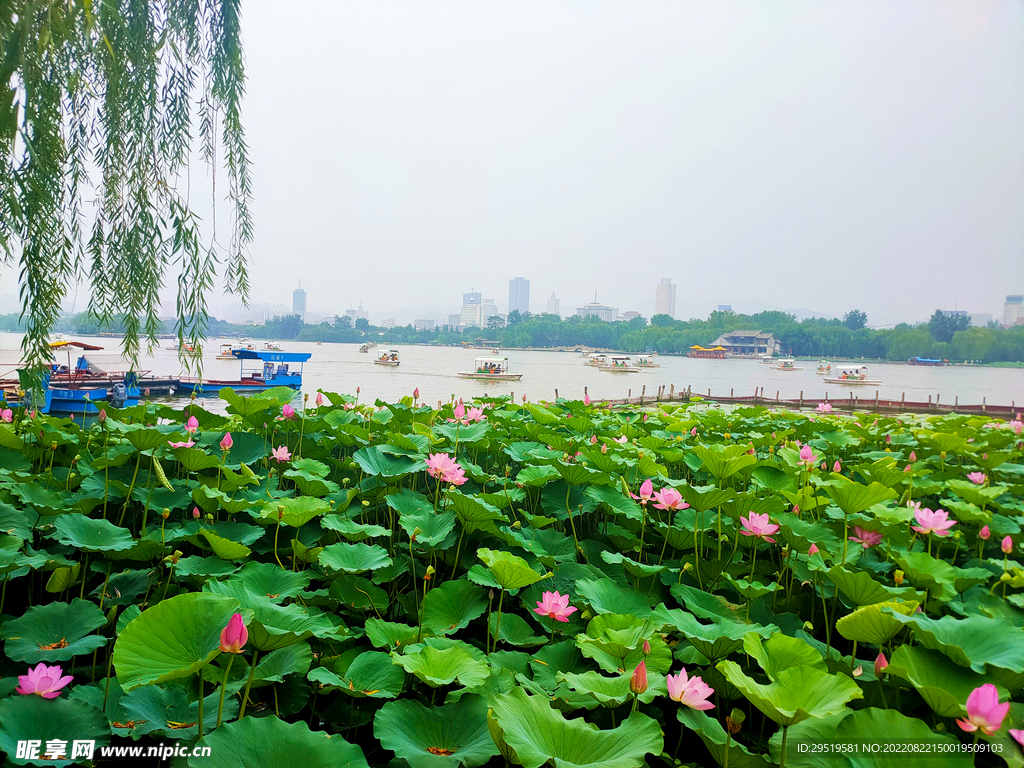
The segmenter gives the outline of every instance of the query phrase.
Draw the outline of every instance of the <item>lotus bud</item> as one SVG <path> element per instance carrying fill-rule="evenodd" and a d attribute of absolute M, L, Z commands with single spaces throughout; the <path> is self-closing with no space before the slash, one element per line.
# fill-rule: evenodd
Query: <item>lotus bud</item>
<path fill-rule="evenodd" d="M 230 451 L 233 444 L 233 440 L 231 435 L 229 432 L 224 435 L 220 443 L 221 450 L 225 452 Z"/>
<path fill-rule="evenodd" d="M 642 647 L 643 652 L 645 656 L 650 654 L 651 650 L 651 646 L 649 641 L 645 640 Z"/>
<path fill-rule="evenodd" d="M 1010 536 L 1008 535 L 1001 541 L 1001 551 L 1005 554 L 1010 554 L 1013 550 L 1013 542 Z"/>
<path fill-rule="evenodd" d="M 880 651 L 874 663 L 874 672 L 876 677 L 880 676 L 889 664 L 883 652 Z"/>
<path fill-rule="evenodd" d="M 416 388 L 414 388 L 413 394 L 414 400 L 418 400 L 419 398 L 419 390 L 417 386 Z"/>
<path fill-rule="evenodd" d="M 1012 577 L 1008 572 L 1004 572 L 1000 577 L 999 582 L 1005 583 L 1011 581 Z"/>
<path fill-rule="evenodd" d="M 101 409 L 97 417 L 97 421 L 102 424 L 106 421 L 107 415 L 105 409 Z"/>
<path fill-rule="evenodd" d="M 322 406 L 324 402 L 324 398 L 322 392 L 318 392 L 315 399 L 315 403 L 317 407 Z"/>
<path fill-rule="evenodd" d="M 987 541 L 991 535 L 990 529 L 988 525 L 983 526 L 978 535 L 980 539 Z"/>
<path fill-rule="evenodd" d="M 234 613 L 226 626 L 221 632 L 219 648 L 222 652 L 240 654 L 248 639 L 248 633 L 243 619 L 241 613 Z"/>
<path fill-rule="evenodd" d="M 682 572 L 687 572 L 693 569 L 693 564 L 689 562 L 685 562 L 682 568 Z"/>
<path fill-rule="evenodd" d="M 903 583 L 905 576 L 904 572 L 901 570 L 896 570 L 894 573 L 894 581 L 897 587 Z"/>
<path fill-rule="evenodd" d="M 793 509 L 793 513 L 799 516 L 801 512 L 799 505 L 794 505 Z"/>
<path fill-rule="evenodd" d="M 814 625 L 809 621 L 805 621 L 803 625 L 803 630 L 809 633 L 814 633 Z M 809 584 L 809 582 L 805 582 L 805 584 Z"/>
<path fill-rule="evenodd" d="M 814 555 L 819 553 L 819 549 L 815 543 L 812 543 L 808 551 L 808 556 Z"/>
<path fill-rule="evenodd" d="M 823 461 L 822 460 L 821 469 L 823 471 L 827 471 L 827 462 Z"/>
<path fill-rule="evenodd" d="M 912 451 L 909 456 L 909 460 L 911 463 L 916 462 L 917 459 L 915 451 Z"/>
<path fill-rule="evenodd" d="M 745 713 L 741 710 L 734 707 L 726 719 L 726 724 L 730 734 L 735 735 L 739 733 L 746 718 Z"/>
<path fill-rule="evenodd" d="M 356 389 L 357 396 L 359 394 L 361 390 L 359 386 L 357 386 Z"/>
<path fill-rule="evenodd" d="M 347 477 L 342 478 L 342 484 L 346 486 L 351 482 L 351 479 Z"/>
<path fill-rule="evenodd" d="M 607 444 L 602 444 L 601 451 L 602 454 L 607 454 Z"/>
<path fill-rule="evenodd" d="M 833 472 L 836 473 L 841 473 L 841 466 L 840 461 L 836 460 L 833 467 Z"/>
<path fill-rule="evenodd" d="M 885 438 L 885 443 L 887 444 L 891 444 L 891 435 L 886 433 Z"/>
<path fill-rule="evenodd" d="M 514 530 L 520 530 L 522 526 L 521 521 L 517 520 L 512 524 L 511 529 Z"/>
<path fill-rule="evenodd" d="M 201 517 L 201 513 L 198 507 L 194 507 L 192 514 L 192 515 L 194 519 L 198 519 Z"/>
<path fill-rule="evenodd" d="M 166 508 L 161 512 L 161 516 L 164 520 L 168 519 L 170 515 L 170 511 Z"/>
<path fill-rule="evenodd" d="M 638 696 L 646 691 L 648 687 L 648 681 L 645 661 L 641 661 L 635 669 L 633 674 L 630 679 L 629 687 L 631 692 Z"/>
<path fill-rule="evenodd" d="M 427 570 L 424 576 L 424 581 L 430 581 L 435 573 L 436 572 L 433 566 L 428 566 Z"/>
<path fill-rule="evenodd" d="M 596 444 L 598 441 L 596 435 L 597 434 L 592 435 L 592 436 L 590 440 L 591 444 Z"/>
<path fill-rule="evenodd" d="M 489 600 L 493 600 L 493 599 L 495 595 L 494 590 L 495 589 L 491 588 L 488 593 L 488 596 Z"/>
<path fill-rule="evenodd" d="M 694 426 L 691 430 L 691 436 L 694 437 L 697 435 L 697 428 L 695 427 Z"/>

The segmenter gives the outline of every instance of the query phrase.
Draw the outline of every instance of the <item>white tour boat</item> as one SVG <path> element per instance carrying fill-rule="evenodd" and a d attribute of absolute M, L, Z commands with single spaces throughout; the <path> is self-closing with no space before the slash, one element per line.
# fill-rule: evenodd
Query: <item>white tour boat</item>
<path fill-rule="evenodd" d="M 263 347 L 264 351 L 281 351 L 281 347 L 277 343 L 273 342 L 266 342 Z"/>
<path fill-rule="evenodd" d="M 607 356 L 603 353 L 592 353 L 587 356 L 588 358 L 584 365 L 594 367 L 605 367 L 608 363 Z"/>
<path fill-rule="evenodd" d="M 839 369 L 837 374 L 831 377 L 826 377 L 824 381 L 831 384 L 850 385 L 873 385 L 875 386 L 883 384 L 880 379 L 872 379 L 868 377 L 868 370 L 866 366 L 860 366 L 849 369 Z"/>
<path fill-rule="evenodd" d="M 832 366 L 830 362 L 826 360 L 821 360 L 818 364 L 816 372 L 817 375 L 827 376 L 832 373 Z"/>
<path fill-rule="evenodd" d="M 599 370 L 618 373 L 632 373 L 639 372 L 640 368 L 631 364 L 631 359 L 627 356 L 612 356 L 608 365 L 604 366 Z"/>
<path fill-rule="evenodd" d="M 634 364 L 637 368 L 656 368 L 660 367 L 660 363 L 655 362 L 652 355 L 642 354 L 643 355 L 638 355 Z"/>
<path fill-rule="evenodd" d="M 522 374 L 509 372 L 508 358 L 501 356 L 487 356 L 475 358 L 475 369 L 470 371 L 461 371 L 457 374 L 463 378 L 491 380 L 507 380 L 516 381 L 520 380 Z"/>
<path fill-rule="evenodd" d="M 233 345 L 229 343 L 220 345 L 220 349 L 216 357 L 217 360 L 237 360 L 233 353 Z"/>
<path fill-rule="evenodd" d="M 374 364 L 393 367 L 397 367 L 400 363 L 399 358 L 399 350 L 392 348 L 384 351 L 374 360 Z"/>
<path fill-rule="evenodd" d="M 803 370 L 803 368 L 795 365 L 795 360 L 791 358 L 786 358 L 778 360 L 778 365 L 773 366 L 773 369 L 785 371 L 798 371 Z"/>

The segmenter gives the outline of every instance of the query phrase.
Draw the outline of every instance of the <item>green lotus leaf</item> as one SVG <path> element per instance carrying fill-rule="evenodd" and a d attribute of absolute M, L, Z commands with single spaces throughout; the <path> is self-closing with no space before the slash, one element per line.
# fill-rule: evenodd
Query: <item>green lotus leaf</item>
<path fill-rule="evenodd" d="M 531 569 L 526 561 L 519 557 L 507 552 L 493 550 L 485 548 L 479 548 L 476 555 L 482 560 L 497 583 L 504 590 L 520 589 L 541 580 L 544 576 Z"/>
<path fill-rule="evenodd" d="M 735 491 L 728 489 L 719 489 L 713 486 L 692 486 L 686 485 L 677 488 L 683 498 L 695 512 L 704 512 L 719 507 L 728 501 L 735 495 Z"/>
<path fill-rule="evenodd" d="M 518 763 L 525 768 L 539 768 L 549 762 L 561 768 L 639 768 L 644 765 L 646 754 L 660 755 L 664 745 L 662 732 L 656 721 L 636 711 L 615 729 L 599 730 L 580 720 L 567 720 L 542 697 L 529 695 L 521 688 L 515 688 L 511 692 L 494 697 L 489 704 L 502 739 L 515 753 Z"/>
<path fill-rule="evenodd" d="M 240 610 L 239 602 L 232 597 L 205 593 L 186 593 L 166 599 L 147 609 L 129 623 L 116 639 L 113 652 L 113 665 L 123 690 L 128 693 L 135 688 L 189 676 L 197 672 L 219 654 L 220 634 L 233 614 Z"/>
<path fill-rule="evenodd" d="M 531 626 L 521 617 L 513 613 L 502 613 L 500 625 L 498 623 L 498 613 L 491 613 L 488 623 L 490 636 L 497 641 L 501 641 L 513 646 L 522 647 L 528 646 L 533 647 L 544 645 L 549 638 L 535 635 Z"/>
<path fill-rule="evenodd" d="M 93 652 L 107 644 L 107 637 L 90 634 L 107 623 L 104 613 L 92 602 L 76 598 L 69 603 L 55 602 L 29 608 L 21 617 L 6 621 L 0 628 L 0 636 L 6 639 L 4 654 L 12 660 L 27 662 L 33 666 L 43 661 L 49 662 L 62 661 Z"/>
<path fill-rule="evenodd" d="M 200 532 L 206 540 L 216 556 L 224 560 L 241 560 L 246 558 L 252 553 L 248 547 L 230 539 L 220 536 L 212 530 L 204 529 Z"/>
<path fill-rule="evenodd" d="M 293 468 L 285 471 L 284 476 L 293 482 L 297 490 L 305 496 L 323 497 L 340 491 L 340 485 L 308 470 L 296 468 L 293 463 Z"/>
<path fill-rule="evenodd" d="M 433 502 L 421 493 L 404 488 L 396 493 L 388 494 L 384 499 L 387 505 L 403 516 L 409 514 L 416 515 L 435 512 Z"/>
<path fill-rule="evenodd" d="M 516 477 L 516 484 L 526 486 L 542 486 L 560 477 L 560 475 L 554 467 L 546 465 L 540 465 L 538 466 L 529 466 L 520 471 Z"/>
<path fill-rule="evenodd" d="M 704 470 L 710 473 L 721 483 L 736 474 L 757 463 L 757 457 L 748 455 L 746 445 L 734 445 L 725 447 L 721 450 L 715 450 L 720 446 L 708 447 L 697 445 L 692 450 L 701 460 Z"/>
<path fill-rule="evenodd" d="M 123 695 L 120 703 L 126 712 L 128 721 L 140 723 L 132 732 L 136 736 L 152 733 L 183 739 L 195 738 L 199 731 L 198 701 L 191 701 L 188 690 L 181 684 L 149 685 L 137 688 Z M 204 698 L 203 724 L 206 732 L 216 728 L 219 693 L 216 689 L 207 688 L 208 693 Z M 225 700 L 224 717 L 230 720 L 237 716 L 239 705 L 237 699 Z"/>
<path fill-rule="evenodd" d="M 334 625 L 326 615 L 314 613 L 298 604 L 278 605 L 266 596 L 253 594 L 241 580 L 230 579 L 224 582 L 209 581 L 203 586 L 204 593 L 227 596 L 252 613 L 252 618 L 246 621 L 251 646 L 261 651 L 270 651 L 289 646 L 311 637 L 336 639 L 345 634 L 346 629 Z"/>
<path fill-rule="evenodd" d="M 711 664 L 726 658 L 744 647 L 744 639 L 747 635 L 754 634 L 767 638 L 774 629 L 756 624 L 745 624 L 724 619 L 712 624 L 702 624 L 691 614 L 680 609 L 668 609 L 663 605 L 659 605 L 651 615 L 651 619 L 662 626 L 670 626 L 681 632 L 684 638 Z"/>
<path fill-rule="evenodd" d="M 773 764 L 763 755 L 751 752 L 735 739 L 731 738 L 718 720 L 702 711 L 683 706 L 677 708 L 677 717 L 680 722 L 699 736 L 715 761 L 720 765 L 728 764 L 734 768 L 768 768 Z"/>
<path fill-rule="evenodd" d="M 593 485 L 588 487 L 584 494 L 598 503 L 603 505 L 615 514 L 619 514 L 631 519 L 639 521 L 642 517 L 640 506 L 630 497 L 623 493 L 617 488 L 605 485 Z"/>
<path fill-rule="evenodd" d="M 260 512 L 261 518 L 297 528 L 301 527 L 314 518 L 330 511 L 330 506 L 326 500 L 308 496 L 302 496 L 294 498 L 281 498 L 267 503 Z"/>
<path fill-rule="evenodd" d="M 935 620 L 918 613 L 905 616 L 893 612 L 893 618 L 905 625 L 910 626 L 915 637 L 925 648 L 940 651 L 959 665 L 970 668 L 979 673 L 986 673 L 986 665 L 1016 673 L 1024 672 L 1024 630 L 1005 619 L 994 619 L 979 615 L 973 615 L 961 620 L 948 615 Z"/>
<path fill-rule="evenodd" d="M 405 456 L 396 456 L 382 451 L 380 446 L 373 445 L 361 448 L 353 453 L 353 458 L 359 466 L 367 475 L 388 478 L 395 478 L 402 477 L 413 472 L 418 472 L 426 469 L 426 462 L 422 457 L 412 458 Z"/>
<path fill-rule="evenodd" d="M 921 751 L 907 754 L 915 768 L 968 768 L 974 764 L 972 754 L 962 751 L 956 738 L 948 734 L 935 733 L 924 721 L 906 716 L 895 710 L 870 708 L 859 710 L 849 710 L 832 716 L 808 719 L 790 728 L 788 733 L 785 764 L 793 768 L 892 768 L 895 761 L 905 759 L 883 751 L 885 744 L 901 744 L 918 745 Z M 823 744 L 862 744 L 878 748 L 877 752 L 866 751 L 825 753 L 815 752 L 812 746 Z M 779 760 L 782 734 L 780 730 L 770 741 L 770 750 L 774 759 Z"/>
<path fill-rule="evenodd" d="M 308 642 L 300 642 L 270 652 L 260 656 L 255 670 L 253 674 L 253 688 L 258 688 L 271 684 L 283 682 L 286 676 L 295 674 L 304 675 L 308 672 L 313 660 L 312 651 Z"/>
<path fill-rule="evenodd" d="M 171 441 L 184 441 L 180 425 L 169 425 L 163 428 L 147 428 L 134 424 L 118 424 L 116 430 L 123 433 L 130 444 L 138 451 L 149 451 L 165 445 Z"/>
<path fill-rule="evenodd" d="M 469 425 L 449 424 L 435 424 L 434 431 L 448 438 L 453 444 L 457 441 L 461 444 L 469 444 L 477 442 L 485 437 L 490 428 L 488 422 L 482 422 Z"/>
<path fill-rule="evenodd" d="M 461 686 L 470 687 L 482 684 L 488 677 L 487 664 L 472 657 L 464 648 L 454 647 L 442 649 L 427 646 L 416 652 L 404 655 L 392 654 L 393 662 L 432 687 L 444 686 L 457 681 Z"/>
<path fill-rule="evenodd" d="M 320 522 L 323 529 L 339 532 L 348 542 L 360 542 L 370 538 L 390 536 L 391 530 L 372 524 L 362 524 L 335 514 L 323 516 Z"/>
<path fill-rule="evenodd" d="M 331 570 L 349 574 L 355 574 L 382 568 L 392 565 L 393 561 L 384 548 L 379 545 L 337 543 L 326 547 L 320 552 L 319 561 L 320 565 Z"/>
<path fill-rule="evenodd" d="M 420 632 L 419 627 L 386 621 L 376 618 L 368 618 L 365 624 L 366 635 L 371 644 L 379 648 L 387 648 L 391 650 L 397 650 L 416 642 Z"/>
<path fill-rule="evenodd" d="M 480 696 L 464 696 L 457 702 L 434 708 L 430 708 L 416 701 L 401 701 L 385 703 L 374 718 L 374 733 L 384 748 L 390 750 L 412 768 L 447 768 L 457 766 L 482 766 L 498 753 L 487 727 L 487 705 Z"/>
<path fill-rule="evenodd" d="M 173 450 L 174 456 L 184 469 L 190 473 L 201 472 L 202 470 L 214 468 L 220 466 L 220 457 L 212 455 L 203 450 L 193 447 L 181 447 Z"/>
<path fill-rule="evenodd" d="M 423 626 L 435 635 L 446 635 L 464 628 L 472 621 L 482 615 L 487 609 L 488 602 L 486 593 L 482 588 L 466 580 L 446 581 L 427 592 L 422 601 Z"/>
<path fill-rule="evenodd" d="M 233 578 L 242 582 L 250 592 L 256 595 L 262 595 L 275 602 L 281 602 L 286 599 L 295 597 L 308 587 L 311 578 L 308 573 L 283 570 L 275 564 L 271 563 L 250 562 L 244 565 Z"/>
<path fill-rule="evenodd" d="M 908 616 L 918 608 L 917 601 L 888 601 L 862 607 L 836 621 L 836 629 L 845 638 L 853 641 L 877 644 L 887 643 L 902 629 L 902 624 L 893 616 L 893 612 Z"/>
<path fill-rule="evenodd" d="M 602 614 L 597 616 L 589 622 L 585 634 L 576 635 L 576 643 L 583 655 L 593 659 L 607 672 L 618 673 L 633 669 L 639 660 L 636 654 L 642 654 L 642 645 L 645 640 L 653 643 L 660 624 L 651 618 L 643 619 L 630 615 Z"/>
<path fill-rule="evenodd" d="M 826 492 L 832 497 L 838 507 L 847 515 L 853 515 L 864 511 L 879 503 L 895 498 L 897 494 L 890 488 L 875 482 L 865 485 L 851 481 L 844 481 L 836 485 L 830 485 L 825 487 Z"/>
<path fill-rule="evenodd" d="M 917 593 L 912 588 L 894 588 L 886 586 L 875 579 L 868 571 L 850 571 L 837 564 L 828 570 L 827 574 L 845 596 L 857 607 L 875 604 L 901 598 L 912 599 L 923 598 L 923 594 Z"/>
<path fill-rule="evenodd" d="M 225 724 L 199 741 L 197 747 L 209 747 L 209 754 L 203 757 L 189 757 L 188 763 L 189 768 L 290 768 L 369 768 L 361 749 L 345 740 L 342 736 L 311 731 L 305 722 L 288 723 L 276 717 L 259 718 L 248 716 L 241 720 Z"/>
<path fill-rule="evenodd" d="M 456 491 L 449 491 L 448 496 L 448 502 L 451 506 L 465 532 L 470 533 L 481 530 L 488 531 L 494 531 L 494 521 L 507 522 L 506 518 L 498 508 L 478 496 L 467 495 Z"/>
<path fill-rule="evenodd" d="M 176 577 L 181 578 L 192 576 L 200 577 L 221 576 L 230 574 L 238 570 L 238 565 L 221 559 L 217 557 L 202 557 L 193 555 L 181 558 L 173 566 Z"/>
<path fill-rule="evenodd" d="M 849 701 L 864 697 L 861 689 L 852 679 L 844 675 L 831 675 L 807 666 L 799 666 L 781 670 L 773 681 L 767 685 L 760 684 L 744 674 L 737 663 L 726 660 L 718 663 L 716 667 L 758 710 L 781 726 L 789 726 L 811 717 L 820 717 L 841 712 Z"/>
<path fill-rule="evenodd" d="M 746 653 L 756 660 L 770 680 L 775 680 L 783 670 L 803 666 L 825 673 L 827 669 L 824 659 L 820 653 L 802 640 L 776 632 L 763 639 L 762 635 L 750 633 L 744 637 L 743 646 Z"/>
<path fill-rule="evenodd" d="M 640 592 L 620 586 L 610 579 L 581 579 L 576 582 L 576 592 L 598 613 L 629 614 L 643 618 L 651 614 L 651 608 L 644 594 Z"/>
<path fill-rule="evenodd" d="M 899 551 L 892 554 L 893 558 L 905 573 L 909 581 L 919 588 L 928 590 L 935 598 L 945 601 L 953 599 L 956 595 L 955 584 L 957 577 L 956 571 L 951 565 L 924 552 Z"/>
<path fill-rule="evenodd" d="M 966 713 L 965 704 L 971 692 L 989 681 L 988 677 L 953 664 L 941 652 L 911 645 L 901 645 L 894 652 L 885 671 L 887 675 L 894 675 L 910 683 L 938 716 L 951 718 L 964 717 Z M 1008 691 L 1000 690 L 1000 698 L 1008 697 Z"/>
<path fill-rule="evenodd" d="M 389 605 L 389 598 L 387 593 L 382 589 L 363 577 L 354 575 L 342 575 L 331 583 L 329 593 L 331 598 L 353 609 L 360 610 L 382 612 L 387 610 Z"/>
<path fill-rule="evenodd" d="M 797 491 L 797 486 L 796 481 L 793 477 L 777 467 L 769 466 L 758 466 L 751 473 L 751 479 L 759 486 L 767 490 L 782 491 Z"/>
<path fill-rule="evenodd" d="M 601 552 L 601 559 L 610 564 L 622 565 L 626 573 L 635 579 L 648 577 L 664 571 L 667 567 L 666 565 L 640 563 L 619 553 L 606 550 Z"/>
<path fill-rule="evenodd" d="M 93 519 L 81 514 L 67 514 L 58 516 L 54 522 L 55 538 L 62 544 L 88 552 L 100 552 L 130 549 L 135 543 L 129 531 L 103 519 Z"/>
<path fill-rule="evenodd" d="M 456 513 L 450 510 L 445 511 L 438 514 L 431 511 L 418 515 L 403 514 L 399 519 L 399 523 L 403 530 L 411 537 L 415 535 L 415 543 L 432 548 L 444 542 L 455 528 Z M 454 544 L 454 536 L 448 545 Z"/>
<path fill-rule="evenodd" d="M 343 671 L 333 671 L 325 667 L 318 667 L 308 673 L 308 679 L 323 685 L 336 687 L 346 694 L 355 698 L 372 698 L 391 699 L 396 698 L 401 694 L 405 681 L 405 674 L 401 668 L 393 664 L 389 654 L 376 651 L 365 651 L 358 654 Z"/>
<path fill-rule="evenodd" d="M 51 574 L 45 586 L 46 591 L 52 593 L 58 593 L 70 588 L 77 580 L 82 566 L 77 562 L 73 567 L 57 567 Z"/>
<path fill-rule="evenodd" d="M 633 699 L 633 694 L 630 689 L 630 681 L 634 672 L 630 671 L 613 677 L 608 677 L 595 671 L 589 671 L 579 674 L 571 673 L 560 673 L 555 677 L 559 683 L 563 683 L 576 692 L 588 694 L 597 702 L 604 706 L 615 707 Z M 667 696 L 667 690 L 664 676 L 648 672 L 648 689 L 638 697 L 642 703 L 649 703 L 659 696 Z"/>
<path fill-rule="evenodd" d="M 81 701 L 74 701 L 63 697 L 49 700 L 33 695 L 18 696 L 14 695 L 0 700 L 0 750 L 6 753 L 8 762 L 18 765 L 30 764 L 53 766 L 64 766 L 81 763 L 81 755 L 71 760 L 76 741 L 94 741 L 95 753 L 91 756 L 98 757 L 100 747 L 110 744 L 110 729 L 107 719 L 99 708 Z M 65 742 L 66 751 L 63 759 L 39 759 L 29 760 L 16 758 L 18 741 L 38 741 L 40 758 L 44 758 L 47 743 L 51 741 Z"/>

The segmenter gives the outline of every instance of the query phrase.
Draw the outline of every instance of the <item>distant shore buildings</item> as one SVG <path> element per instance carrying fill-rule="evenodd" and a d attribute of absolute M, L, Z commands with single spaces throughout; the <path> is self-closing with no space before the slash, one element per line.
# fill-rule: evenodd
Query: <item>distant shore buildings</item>
<path fill-rule="evenodd" d="M 759 330 L 738 330 L 722 334 L 709 345 L 710 348 L 723 347 L 730 356 L 737 356 L 774 355 L 780 348 L 779 339 L 772 334 L 763 332 Z"/>
<path fill-rule="evenodd" d="M 584 318 L 591 316 L 595 316 L 607 322 L 614 322 L 618 320 L 619 311 L 617 307 L 612 307 L 601 304 L 597 301 L 597 293 L 595 289 L 595 297 L 594 301 L 576 309 L 576 316 Z"/>
<path fill-rule="evenodd" d="M 1003 310 L 1002 325 L 1007 326 L 1013 326 L 1019 324 L 1024 323 L 1024 295 L 1007 295 Z"/>
<path fill-rule="evenodd" d="M 676 300 L 676 292 L 677 286 L 668 278 L 662 278 L 656 288 L 655 307 L 655 315 L 667 315 L 675 320 Z"/>
<path fill-rule="evenodd" d="M 560 315 L 560 303 L 554 291 L 552 291 L 551 297 L 547 300 L 546 313 L 552 315 Z"/>
<path fill-rule="evenodd" d="M 520 277 L 516 277 L 509 280 L 509 295 L 508 312 L 518 311 L 519 313 L 524 315 L 530 311 L 530 303 L 529 299 L 530 283 L 527 279 Z"/>
<path fill-rule="evenodd" d="M 299 281 L 298 288 L 293 291 L 293 314 L 298 315 L 303 323 L 306 321 L 307 299 L 306 291 L 301 288 L 301 281 Z"/>

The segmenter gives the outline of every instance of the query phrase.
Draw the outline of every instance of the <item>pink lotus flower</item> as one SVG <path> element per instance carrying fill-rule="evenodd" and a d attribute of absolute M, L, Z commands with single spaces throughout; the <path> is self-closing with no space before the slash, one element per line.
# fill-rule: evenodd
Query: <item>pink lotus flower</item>
<path fill-rule="evenodd" d="M 223 652 L 240 654 L 248 639 L 248 633 L 241 614 L 235 612 L 221 633 L 220 640 L 220 650 Z"/>
<path fill-rule="evenodd" d="M 886 669 L 889 664 L 883 652 L 880 651 L 874 663 L 874 672 L 877 678 Z"/>
<path fill-rule="evenodd" d="M 41 662 L 34 668 L 30 667 L 27 674 L 18 676 L 19 684 L 15 691 L 22 695 L 38 695 L 46 699 L 52 699 L 58 697 L 62 689 L 74 679 L 72 675 L 62 675 L 62 669 L 59 665 L 49 666 Z"/>
<path fill-rule="evenodd" d="M 989 683 L 974 689 L 968 697 L 966 704 L 967 720 L 956 720 L 961 729 L 968 732 L 980 731 L 986 736 L 990 736 L 999 730 L 1009 708 L 1009 701 L 1000 705 L 998 690 L 995 685 Z"/>
<path fill-rule="evenodd" d="M 183 448 L 190 448 L 195 445 L 194 441 L 191 440 L 182 442 L 176 442 L 168 441 L 169 446 L 174 449 Z"/>
<path fill-rule="evenodd" d="M 916 452 L 912 450 L 908 458 L 911 463 L 913 463 L 917 461 Z"/>
<path fill-rule="evenodd" d="M 324 398 L 322 392 L 318 392 L 315 399 L 315 403 L 317 407 L 322 406 L 324 402 Z"/>
<path fill-rule="evenodd" d="M 448 422 L 458 422 L 462 424 L 468 423 L 464 419 L 466 412 L 464 405 L 460 402 L 453 408 L 453 414 L 455 418 L 447 419 Z"/>
<path fill-rule="evenodd" d="M 231 435 L 228 431 L 224 436 L 220 442 L 220 447 L 224 452 L 230 451 L 233 445 L 233 440 Z"/>
<path fill-rule="evenodd" d="M 691 436 L 694 437 L 697 435 L 697 428 L 694 426 L 691 430 Z"/>
<path fill-rule="evenodd" d="M 469 409 L 466 415 L 466 423 L 479 422 L 485 420 L 485 416 L 481 408 L 474 407 Z"/>
<path fill-rule="evenodd" d="M 812 543 L 808 551 L 808 556 L 810 556 L 819 553 L 819 549 L 815 543 Z"/>
<path fill-rule="evenodd" d="M 829 402 L 823 402 L 819 403 L 816 410 L 821 413 L 832 413 L 833 408 Z"/>
<path fill-rule="evenodd" d="M 1008 732 L 1011 737 L 1024 747 L 1024 730 L 1016 729 L 1010 729 Z"/>
<path fill-rule="evenodd" d="M 447 453 L 429 454 L 427 462 L 427 473 L 440 482 L 448 482 L 458 487 L 467 481 L 463 468 L 453 459 Z"/>
<path fill-rule="evenodd" d="M 979 485 L 983 485 L 986 481 L 986 475 L 982 472 L 973 472 L 967 474 L 967 478 L 973 483 Z"/>
<path fill-rule="evenodd" d="M 800 448 L 800 460 L 807 465 L 808 468 L 813 467 L 817 460 L 810 446 L 806 444 Z"/>
<path fill-rule="evenodd" d="M 585 394 L 584 401 L 583 401 L 585 406 L 589 406 L 591 403 L 591 401 L 588 394 Z"/>
<path fill-rule="evenodd" d="M 190 433 L 193 433 L 198 430 L 199 425 L 198 421 L 195 416 L 190 416 L 185 425 L 185 430 Z"/>
<path fill-rule="evenodd" d="M 13 410 L 8 408 L 0 411 L 0 419 L 4 422 L 9 423 L 13 422 Z"/>
<path fill-rule="evenodd" d="M 885 443 L 887 444 L 891 444 L 891 435 L 886 433 L 885 438 Z"/>
<path fill-rule="evenodd" d="M 769 536 L 779 530 L 779 525 L 770 523 L 770 518 L 768 513 L 760 514 L 754 512 L 750 512 L 748 517 L 741 516 L 740 519 L 742 526 L 740 533 L 746 536 L 753 536 L 762 538 L 768 542 L 773 543 L 776 541 Z"/>
<path fill-rule="evenodd" d="M 980 530 L 978 535 L 980 539 L 987 541 L 991 536 L 991 532 L 989 526 L 985 524 Z"/>
<path fill-rule="evenodd" d="M 680 510 L 688 508 L 690 505 L 682 500 L 681 494 L 674 488 L 670 487 L 666 487 L 659 491 L 653 493 L 652 497 L 658 501 L 653 506 L 658 509 L 665 510 Z"/>
<path fill-rule="evenodd" d="M 628 439 L 625 435 L 623 435 L 617 438 L 614 438 L 614 441 L 618 443 L 623 444 L 627 443 Z"/>
<path fill-rule="evenodd" d="M 288 461 L 291 459 L 291 454 L 286 445 L 282 445 L 273 449 L 270 456 L 277 462 L 280 463 Z"/>
<path fill-rule="evenodd" d="M 944 536 L 948 534 L 948 529 L 958 523 L 948 519 L 948 513 L 940 509 L 933 511 L 927 508 L 915 510 L 915 517 L 919 525 L 911 528 L 918 533 L 927 534 L 933 533 L 938 536 Z"/>
<path fill-rule="evenodd" d="M 194 519 L 198 519 L 201 517 L 201 513 L 198 507 L 194 507 L 192 513 L 192 515 Z"/>
<path fill-rule="evenodd" d="M 678 675 L 666 675 L 666 681 L 669 697 L 673 700 L 681 703 L 693 709 L 702 710 L 714 709 L 714 705 L 706 700 L 713 694 L 715 690 L 708 687 L 698 675 L 689 679 L 684 667 Z"/>
<path fill-rule="evenodd" d="M 876 546 L 883 540 L 883 535 L 881 532 L 864 529 L 859 526 L 854 526 L 854 536 L 848 537 L 850 541 L 854 541 L 862 544 L 863 548 L 866 549 Z"/>
<path fill-rule="evenodd" d="M 842 470 L 840 462 L 836 460 L 833 467 L 833 472 L 836 473 L 841 473 Z"/>
<path fill-rule="evenodd" d="M 282 412 L 281 419 L 288 420 L 294 419 L 296 417 L 296 413 L 293 407 L 287 404 L 282 406 Z"/>
<path fill-rule="evenodd" d="M 1017 435 L 1020 435 L 1024 429 L 1024 421 L 1022 421 L 1018 418 L 1009 422 L 1007 426 L 1010 429 Z"/>
<path fill-rule="evenodd" d="M 1001 542 L 1001 550 L 1004 554 L 1008 554 L 1012 553 L 1013 549 L 1013 541 L 1008 534 Z"/>
<path fill-rule="evenodd" d="M 646 505 L 653 495 L 653 485 L 651 479 L 646 479 L 641 486 L 639 495 L 630 493 L 631 497 L 636 500 L 640 500 L 643 505 Z"/>
<path fill-rule="evenodd" d="M 568 622 L 571 615 L 579 609 L 569 604 L 570 599 L 569 595 L 561 595 L 558 591 L 552 592 L 542 592 L 542 601 L 537 601 L 537 606 L 533 611 L 539 615 L 544 616 L 562 622 Z"/>
<path fill-rule="evenodd" d="M 636 695 L 640 695 L 647 691 L 648 685 L 647 671 L 645 661 L 641 660 L 635 669 L 633 674 L 630 679 L 629 687 L 631 692 Z"/>
<path fill-rule="evenodd" d="M 794 505 L 792 512 L 797 515 L 800 516 L 801 512 L 799 505 Z"/>

